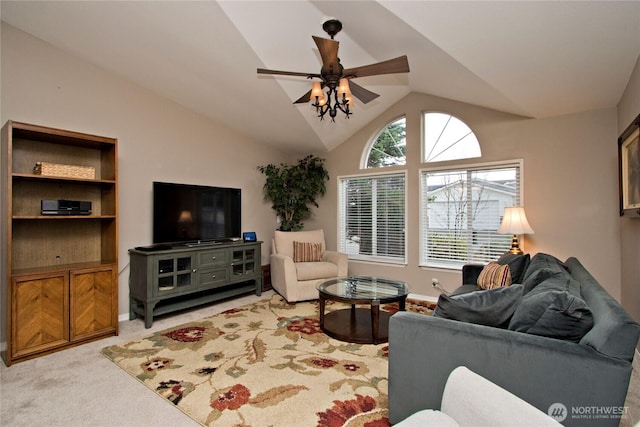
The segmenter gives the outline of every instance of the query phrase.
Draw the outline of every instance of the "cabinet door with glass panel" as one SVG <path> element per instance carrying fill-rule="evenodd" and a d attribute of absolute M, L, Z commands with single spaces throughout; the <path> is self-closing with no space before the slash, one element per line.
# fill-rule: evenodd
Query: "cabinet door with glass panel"
<path fill-rule="evenodd" d="M 196 285 L 196 256 L 192 253 L 186 253 L 183 255 L 176 254 L 164 256 L 158 256 L 154 263 L 154 271 L 155 279 L 153 282 L 157 287 L 154 291 L 156 296 L 168 295 L 175 293 L 180 293 L 187 290 L 195 289 Z"/>
<path fill-rule="evenodd" d="M 256 274 L 256 263 L 260 261 L 257 258 L 257 250 L 254 248 L 249 248 L 245 249 L 239 248 L 237 249 L 233 249 L 232 264 L 233 274 L 234 278 L 241 276 Z"/>

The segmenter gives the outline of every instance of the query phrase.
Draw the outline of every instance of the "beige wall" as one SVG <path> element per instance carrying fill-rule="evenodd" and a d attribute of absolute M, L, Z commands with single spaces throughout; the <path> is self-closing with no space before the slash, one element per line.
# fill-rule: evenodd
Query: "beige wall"
<path fill-rule="evenodd" d="M 452 290 L 461 283 L 460 271 L 427 269 L 419 268 L 419 218 L 418 214 L 419 190 L 420 146 L 420 121 L 422 111 L 440 111 L 453 114 L 468 124 L 478 137 L 483 153 L 482 159 L 471 159 L 472 163 L 514 159 L 524 159 L 524 203 L 529 221 L 536 234 L 525 238 L 524 250 L 531 253 L 546 252 L 563 259 L 576 256 L 616 299 L 620 300 L 620 247 L 617 186 L 616 112 L 614 108 L 540 120 L 523 118 L 441 98 L 414 93 L 401 100 L 372 123 L 326 156 L 331 178 L 327 195 L 322 201 L 313 224 L 326 230 L 329 247 L 335 247 L 337 238 L 336 219 L 337 176 L 360 173 L 359 162 L 364 148 L 380 129 L 404 113 L 407 118 L 407 166 L 408 176 L 407 190 L 408 202 L 407 240 L 408 244 L 408 265 L 402 267 L 354 262 L 349 265 L 350 273 L 382 275 L 407 281 L 415 293 L 437 296 L 431 287 L 431 278 L 437 277 L 445 288 Z"/>
<path fill-rule="evenodd" d="M 184 183 L 242 188 L 243 206 L 242 222 L 244 230 L 256 231 L 259 239 L 270 242 L 275 226 L 275 217 L 269 205 L 263 202 L 262 186 L 265 181 L 255 166 L 265 163 L 287 161 L 287 155 L 244 137 L 213 121 L 65 53 L 2 22 L 1 40 L 1 123 L 12 120 L 119 138 L 119 314 L 128 315 L 128 248 L 152 243 L 152 181 L 157 180 Z M 270 243 L 263 246 L 263 263 L 268 263 Z"/>
<path fill-rule="evenodd" d="M 621 233 L 621 265 L 622 287 L 621 291 L 622 305 L 636 320 L 640 321 L 640 218 L 621 217 L 620 221 Z M 640 113 L 640 55 L 623 96 L 618 106 L 618 134 L 622 133 L 627 127 Z"/>

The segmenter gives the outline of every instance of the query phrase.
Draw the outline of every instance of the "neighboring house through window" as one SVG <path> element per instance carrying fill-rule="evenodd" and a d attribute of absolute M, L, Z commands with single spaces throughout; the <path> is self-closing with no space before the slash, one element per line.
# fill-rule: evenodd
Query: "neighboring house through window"
<path fill-rule="evenodd" d="M 518 205 L 520 198 L 520 178 L 521 162 L 477 165 L 456 169 L 421 170 L 421 265 L 431 267 L 460 268 L 467 263 L 486 263 L 496 259 L 509 249 L 512 236 L 497 234 L 505 207 Z"/>

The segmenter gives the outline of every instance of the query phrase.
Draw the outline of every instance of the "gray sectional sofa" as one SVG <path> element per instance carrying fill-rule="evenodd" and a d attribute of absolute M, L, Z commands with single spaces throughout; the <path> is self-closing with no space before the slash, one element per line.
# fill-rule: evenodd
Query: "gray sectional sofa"
<path fill-rule="evenodd" d="M 463 285 L 455 296 L 441 296 L 433 317 L 400 311 L 391 317 L 389 328 L 389 417 L 392 425 L 423 409 L 439 409 L 447 377 L 457 366 L 465 366 L 547 413 L 552 412 L 565 426 L 617 426 L 625 413 L 624 403 L 632 369 L 632 362 L 640 333 L 640 327 L 574 257 L 562 262 L 547 254 L 538 254 L 529 261 L 513 266 L 515 285 L 509 287 L 509 295 L 500 295 L 508 289 L 478 290 L 474 282 Z M 477 277 L 479 267 L 467 267 L 464 280 L 469 283 Z M 454 319 L 458 314 L 464 318 Z"/>

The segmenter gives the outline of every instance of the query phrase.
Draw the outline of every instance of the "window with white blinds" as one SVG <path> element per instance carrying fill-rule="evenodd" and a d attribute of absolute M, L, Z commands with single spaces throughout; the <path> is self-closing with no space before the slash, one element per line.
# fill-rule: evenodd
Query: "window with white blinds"
<path fill-rule="evenodd" d="M 339 227 L 338 246 L 340 251 L 348 254 L 350 259 L 354 259 L 393 263 L 406 263 L 406 241 L 405 237 L 406 209 L 406 173 L 397 173 L 381 174 L 339 178 L 339 192 L 338 215 Z"/>
<path fill-rule="evenodd" d="M 507 163 L 474 166 L 458 169 L 421 170 L 421 265 L 431 267 L 460 268 L 467 263 L 486 263 L 496 259 L 510 248 L 512 236 L 497 234 L 505 207 L 518 206 L 520 201 L 520 174 L 522 166 L 521 160 Z"/>

